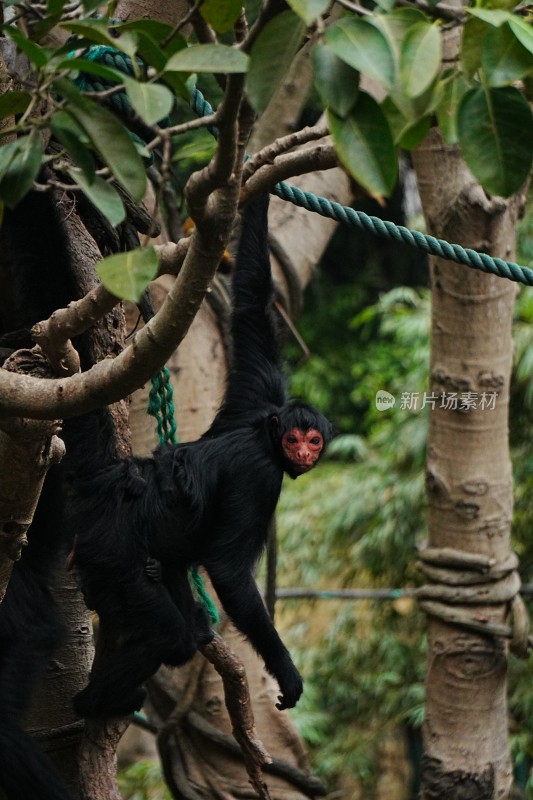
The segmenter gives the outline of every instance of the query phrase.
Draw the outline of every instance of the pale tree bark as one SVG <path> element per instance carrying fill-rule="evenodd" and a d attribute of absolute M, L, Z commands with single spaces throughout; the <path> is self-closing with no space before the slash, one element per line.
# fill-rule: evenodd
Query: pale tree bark
<path fill-rule="evenodd" d="M 424 569 L 431 582 L 421 606 L 429 613 L 426 716 L 424 731 L 423 800 L 465 798 L 472 800 L 499 800 L 507 797 L 513 779 L 507 738 L 506 679 L 507 647 L 503 639 L 482 633 L 492 623 L 504 623 L 519 585 L 510 553 L 510 529 L 512 513 L 512 483 L 507 421 L 512 350 L 511 325 L 516 286 L 511 282 L 433 258 L 432 271 L 431 397 L 436 399 L 430 415 L 427 467 L 427 487 L 429 503 L 429 547 L 421 552 Z M 435 128 L 415 154 L 415 163 L 424 213 L 430 234 L 507 259 L 514 259 L 515 228 L 523 197 L 490 198 L 476 183 L 455 147 L 446 147 Z M 474 398 L 475 406 L 457 410 L 444 407 L 452 394 Z"/>

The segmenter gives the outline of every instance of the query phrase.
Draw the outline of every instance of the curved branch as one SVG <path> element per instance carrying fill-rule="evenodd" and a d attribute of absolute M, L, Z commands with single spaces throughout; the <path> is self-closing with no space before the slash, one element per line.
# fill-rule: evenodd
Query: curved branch
<path fill-rule="evenodd" d="M 272 188 L 276 183 L 298 175 L 338 167 L 339 163 L 336 152 L 331 144 L 322 144 L 315 147 L 310 147 L 294 152 L 283 154 L 276 158 L 274 163 L 261 166 L 256 173 L 249 178 L 244 187 L 243 193 L 246 199 L 256 196 Z"/>
<path fill-rule="evenodd" d="M 328 133 L 328 129 L 325 121 L 321 120 L 316 126 L 308 126 L 300 130 L 280 138 L 252 155 L 246 163 L 243 172 L 243 181 L 245 182 L 263 166 L 273 163 L 276 158 L 294 148 L 325 137 Z"/>

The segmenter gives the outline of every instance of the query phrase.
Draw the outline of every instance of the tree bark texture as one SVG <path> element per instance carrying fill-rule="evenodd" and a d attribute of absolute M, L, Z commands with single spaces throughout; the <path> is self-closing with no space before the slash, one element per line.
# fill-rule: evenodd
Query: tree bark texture
<path fill-rule="evenodd" d="M 516 287 L 512 282 L 434 258 L 431 271 L 433 307 L 430 398 L 436 398 L 430 414 L 427 462 L 427 490 L 429 505 L 429 548 L 450 548 L 458 554 L 475 554 L 496 568 L 509 560 L 512 510 L 512 482 L 507 419 L 512 352 L 511 325 Z M 507 739 L 506 679 L 507 647 L 502 640 L 443 621 L 440 615 L 429 617 L 422 800 L 504 800 L 508 795 L 513 778 Z M 515 227 L 521 198 L 489 198 L 476 183 L 455 147 L 446 147 L 434 128 L 414 157 L 428 233 L 507 259 L 514 259 Z M 486 624 L 505 621 L 510 602 L 490 600 L 491 589 L 498 583 L 487 573 L 486 584 L 472 605 L 459 590 L 452 611 Z M 448 573 L 429 568 L 426 573 L 442 598 L 451 585 L 483 581 L 483 566 L 472 571 L 468 564 L 454 564 Z M 445 408 L 454 392 L 460 398 L 474 398 L 474 405 Z M 495 402 L 484 407 L 482 396 Z"/>

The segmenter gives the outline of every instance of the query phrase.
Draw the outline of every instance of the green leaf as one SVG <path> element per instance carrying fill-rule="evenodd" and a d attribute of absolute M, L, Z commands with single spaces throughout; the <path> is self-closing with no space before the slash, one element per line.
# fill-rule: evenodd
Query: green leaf
<path fill-rule="evenodd" d="M 139 301 L 146 286 L 156 277 L 158 269 L 158 257 L 153 247 L 148 247 L 110 256 L 97 263 L 96 270 L 103 284 L 111 293 L 120 298 L 134 302 Z"/>
<path fill-rule="evenodd" d="M 373 195 L 381 196 L 390 194 L 395 184 L 397 175 L 397 159 L 391 132 L 386 118 L 382 110 L 375 100 L 364 92 L 360 92 L 356 105 L 347 119 L 340 118 L 331 111 L 328 111 L 328 120 L 335 147 L 341 161 L 353 177 Z"/>
<path fill-rule="evenodd" d="M 357 100 L 359 84 L 359 73 L 335 55 L 328 46 L 319 44 L 313 48 L 311 58 L 314 70 L 314 79 L 315 85 L 324 105 L 341 117 L 346 117 Z"/>
<path fill-rule="evenodd" d="M 488 28 L 486 23 L 481 20 L 472 18 L 467 21 L 464 26 L 461 48 L 461 66 L 465 76 L 469 78 L 473 77 L 481 65 L 481 57 L 483 38 Z"/>
<path fill-rule="evenodd" d="M 419 146 L 429 133 L 431 122 L 431 116 L 426 116 L 414 122 L 409 122 L 400 132 L 396 144 L 401 148 L 407 150 L 412 150 Z"/>
<path fill-rule="evenodd" d="M 127 131 L 109 111 L 83 95 L 68 80 L 60 79 L 54 82 L 54 89 L 69 101 L 65 109 L 82 128 L 100 154 L 103 160 L 117 179 L 135 200 L 142 200 L 146 187 L 146 176 L 142 161 Z"/>
<path fill-rule="evenodd" d="M 88 14 L 102 6 L 101 0 L 82 0 L 83 7 L 86 13 Z"/>
<path fill-rule="evenodd" d="M 309 26 L 319 17 L 326 12 L 330 4 L 329 0 L 288 0 L 288 3 L 295 13 Z"/>
<path fill-rule="evenodd" d="M 2 31 L 6 34 L 14 41 L 18 49 L 22 51 L 29 59 L 34 64 L 39 68 L 43 68 L 48 62 L 48 58 L 46 52 L 37 44 L 24 36 L 21 31 L 13 26 L 4 26 Z"/>
<path fill-rule="evenodd" d="M 92 181 L 95 174 L 95 163 L 91 152 L 87 146 L 88 142 L 87 138 L 82 130 L 72 118 L 64 111 L 58 111 L 52 117 L 50 123 L 50 128 L 54 136 L 62 145 L 72 158 L 75 164 L 80 167 L 88 181 Z"/>
<path fill-rule="evenodd" d="M 107 45 L 118 49 L 117 44 L 119 40 L 111 35 L 107 26 L 101 20 L 93 20 L 89 21 L 79 22 L 74 21 L 61 23 L 59 27 L 85 39 L 98 44 Z"/>
<path fill-rule="evenodd" d="M 393 135 L 394 144 L 404 149 L 413 149 L 421 143 L 427 134 L 430 126 L 431 118 L 429 114 L 424 116 L 418 117 L 410 115 L 405 116 L 403 112 L 394 101 L 393 97 L 389 96 L 381 103 L 381 107 L 386 117 Z"/>
<path fill-rule="evenodd" d="M 61 13 L 66 2 L 66 0 L 48 0 L 47 5 L 47 13 L 50 15 L 55 15 Z"/>
<path fill-rule="evenodd" d="M 78 72 L 82 74 L 86 74 L 95 75 L 102 78 L 111 84 L 122 84 L 124 81 L 124 73 L 119 70 L 91 60 L 80 57 L 73 58 L 69 57 L 59 62 L 56 66 L 56 71 L 58 72 L 66 70 L 70 70 L 74 73 Z"/>
<path fill-rule="evenodd" d="M 42 140 L 38 132 L 34 130 L 27 136 L 21 137 L 14 141 L 0 147 L 0 198 L 9 208 L 13 208 L 31 189 L 40 169 L 44 151 Z"/>
<path fill-rule="evenodd" d="M 465 8 L 464 11 L 473 16 L 493 26 L 497 27 L 507 22 L 512 18 L 512 14 L 507 11 L 499 9 L 490 9 L 477 7 L 475 8 Z"/>
<path fill-rule="evenodd" d="M 406 35 L 402 45 L 400 63 L 400 74 L 403 87 L 407 96 L 413 98 L 420 96 L 431 84 L 437 75 L 441 66 L 442 48 L 442 42 L 440 32 L 436 26 L 425 22 L 421 22 L 412 27 Z"/>
<path fill-rule="evenodd" d="M 510 84 L 524 77 L 533 71 L 533 56 L 521 43 L 514 34 L 508 24 L 497 27 L 490 27 L 483 39 L 481 57 L 481 64 L 489 86 L 500 86 Z"/>
<path fill-rule="evenodd" d="M 427 21 L 423 13 L 416 9 L 410 8 L 393 9 L 390 13 L 384 14 L 377 14 L 372 19 L 372 23 L 384 36 L 387 42 L 393 58 L 395 81 L 396 82 L 399 75 L 401 51 L 402 45 L 406 35 L 409 30 L 418 23 Z"/>
<path fill-rule="evenodd" d="M 509 25 L 516 37 L 527 50 L 531 53 L 533 53 L 533 29 L 530 22 L 529 23 L 525 20 L 512 14 Z"/>
<path fill-rule="evenodd" d="M 294 12 L 289 10 L 280 14 L 268 22 L 258 37 L 251 50 L 251 59 L 246 80 L 246 91 L 250 102 L 256 111 L 260 112 L 265 109 L 273 94 L 287 72 L 301 44 L 305 29 L 305 25 Z"/>
<path fill-rule="evenodd" d="M 464 158 L 473 174 L 487 192 L 505 197 L 509 196 L 519 189 L 529 174 L 533 157 L 533 115 L 527 102 L 518 90 L 512 87 L 485 89 L 481 87 L 468 91 L 463 97 L 458 110 L 457 126 L 460 143 Z"/>
<path fill-rule="evenodd" d="M 440 130 L 444 140 L 448 144 L 455 144 L 458 140 L 458 136 L 456 122 L 458 106 L 463 96 L 470 88 L 468 83 L 464 77 L 458 73 L 442 80 L 438 85 L 436 94 L 437 100 L 436 111 Z"/>
<path fill-rule="evenodd" d="M 174 104 L 174 97 L 170 90 L 164 86 L 156 84 L 141 83 L 127 77 L 125 81 L 127 95 L 130 101 L 132 106 L 139 116 L 149 125 L 159 122 L 168 116 Z"/>
<path fill-rule="evenodd" d="M 234 48 L 219 44 L 207 44 L 205 45 L 193 45 L 174 54 L 166 63 L 165 72 L 175 71 L 180 72 L 243 73 L 247 71 L 249 58 L 246 54 Z"/>
<path fill-rule="evenodd" d="M 387 39 L 379 29 L 367 20 L 352 18 L 344 18 L 337 23 L 326 29 L 325 38 L 326 42 L 337 56 L 354 68 L 379 81 L 389 88 L 393 85 L 395 72 L 393 55 Z"/>
<path fill-rule="evenodd" d="M 239 0 L 225 0 L 225 3 L 218 0 L 204 0 L 200 7 L 200 12 L 202 16 L 211 26 L 217 33 L 222 34 L 232 29 L 240 14 L 243 3 Z"/>
<path fill-rule="evenodd" d="M 121 22 L 112 28 L 119 32 L 132 32 L 144 34 L 158 43 L 168 38 L 174 30 L 173 26 L 156 19 L 138 19 L 125 22 Z M 186 46 L 185 40 L 177 33 L 176 38 L 182 41 L 184 46 Z"/>
<path fill-rule="evenodd" d="M 125 209 L 122 201 L 116 190 L 108 183 L 99 176 L 95 175 L 92 180 L 88 181 L 85 176 L 80 170 L 72 169 L 68 169 L 68 173 L 76 184 L 80 187 L 91 202 L 106 218 L 113 226 L 120 224 L 126 217 Z"/>
<path fill-rule="evenodd" d="M 1 95 L 0 96 L 0 119 L 4 119 L 12 115 L 23 113 L 29 105 L 31 101 L 31 95 L 25 92 L 19 91 L 8 91 Z"/>

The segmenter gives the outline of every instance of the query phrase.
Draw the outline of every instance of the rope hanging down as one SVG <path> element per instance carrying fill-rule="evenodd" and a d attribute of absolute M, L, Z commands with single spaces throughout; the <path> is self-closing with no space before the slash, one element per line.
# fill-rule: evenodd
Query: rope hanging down
<path fill-rule="evenodd" d="M 155 418 L 157 423 L 157 434 L 160 443 L 176 443 L 177 439 L 176 434 L 177 428 L 175 420 L 175 409 L 173 401 L 173 390 L 170 380 L 170 371 L 165 365 L 156 376 L 152 377 L 152 387 L 149 394 L 149 401 L 147 413 Z M 198 600 L 202 603 L 212 623 L 216 624 L 221 620 L 216 606 L 205 587 L 203 579 L 199 572 L 198 567 L 192 567 L 189 571 L 190 582 Z"/>
<path fill-rule="evenodd" d="M 149 395 L 149 403 L 147 409 L 147 413 L 156 419 L 157 427 L 157 435 L 161 443 L 176 443 L 176 434 L 177 428 L 175 420 L 175 409 L 173 401 L 173 389 L 170 382 L 170 371 L 165 365 L 158 374 L 151 378 L 152 386 Z"/>

